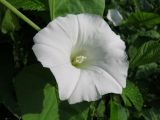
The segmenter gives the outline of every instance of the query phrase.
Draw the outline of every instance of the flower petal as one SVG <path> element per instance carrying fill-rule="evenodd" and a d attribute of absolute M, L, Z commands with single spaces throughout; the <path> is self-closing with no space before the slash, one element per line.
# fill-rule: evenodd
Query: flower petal
<path fill-rule="evenodd" d="M 70 63 L 70 59 L 68 55 L 66 55 L 61 51 L 57 49 L 53 48 L 50 47 L 43 44 L 35 44 L 32 49 L 33 49 L 34 52 L 37 58 L 42 64 L 44 67 L 50 67 L 63 65 L 69 63 Z"/>
<path fill-rule="evenodd" d="M 101 36 L 101 39 L 109 39 L 105 41 L 111 41 L 107 43 L 106 42 L 102 40 L 101 48 L 103 48 L 103 57 L 99 58 L 99 60 L 93 61 L 92 64 L 93 65 L 101 68 L 107 72 L 113 77 L 114 77 L 117 82 L 123 87 L 127 86 L 126 85 L 126 80 L 128 72 L 128 66 L 127 57 L 125 51 L 125 46 L 124 42 L 120 39 L 121 38 L 114 33 L 112 32 L 105 33 L 105 34 Z M 95 56 L 96 56 L 100 57 L 98 53 L 97 55 L 95 51 Z M 108 37 L 109 36 L 111 37 Z"/>
<path fill-rule="evenodd" d="M 81 70 L 81 72 L 79 80 L 72 94 L 69 99 L 69 103 L 72 104 L 77 103 L 83 101 L 94 101 L 100 98 L 101 98 L 100 94 L 99 94 L 97 89 L 95 85 L 93 80 L 96 79 L 97 79 L 97 77 L 95 73 L 91 71 L 83 70 Z"/>
<path fill-rule="evenodd" d="M 65 64 L 67 65 L 64 65 L 56 67 L 50 68 L 51 72 L 55 75 L 56 80 L 58 84 L 58 88 L 59 94 L 61 100 L 65 100 L 69 98 L 70 97 L 72 93 L 75 88 L 80 76 L 80 70 L 76 68 L 69 64 Z"/>
<path fill-rule="evenodd" d="M 107 19 L 113 23 L 113 25 L 117 26 L 120 25 L 123 19 L 123 18 L 117 9 L 110 9 L 108 10 Z"/>
<path fill-rule="evenodd" d="M 122 92 L 122 87 L 117 81 L 114 77 L 113 77 L 107 72 L 101 68 L 94 66 L 90 67 L 90 68 L 96 75 L 97 76 L 96 79 L 93 79 L 98 91 L 100 94 L 101 95 L 103 95 L 109 93 L 114 93 L 121 94 Z"/>
<path fill-rule="evenodd" d="M 43 44 L 54 48 L 59 49 L 65 53 L 69 54 L 70 56 L 71 50 L 71 49 L 74 43 L 77 38 L 78 30 L 78 25 L 75 24 L 79 24 L 77 22 L 77 17 L 74 15 L 69 15 L 65 17 L 59 17 L 53 21 L 51 22 L 43 29 L 36 34 L 33 39 L 34 39 L 35 44 Z"/>
<path fill-rule="evenodd" d="M 119 84 L 113 77 L 103 70 L 100 68 L 91 66 L 93 67 L 91 68 L 90 66 L 90 70 L 81 70 L 81 73 L 80 78 L 75 89 L 69 99 L 69 103 L 72 104 L 83 101 L 94 101 L 100 99 L 102 95 L 109 93 L 114 93 L 121 94 L 122 92 L 122 88 Z"/>
<path fill-rule="evenodd" d="M 99 31 L 99 26 L 100 26 L 103 21 L 104 23 L 104 21 L 101 17 L 97 15 L 87 14 L 79 14 L 78 16 L 77 14 L 78 28 L 78 38 L 76 42 L 76 48 L 77 46 L 80 47 L 86 44 L 86 42 L 91 42 L 92 44 L 92 40 L 94 37 L 95 32 L 97 34 L 98 29 Z"/>

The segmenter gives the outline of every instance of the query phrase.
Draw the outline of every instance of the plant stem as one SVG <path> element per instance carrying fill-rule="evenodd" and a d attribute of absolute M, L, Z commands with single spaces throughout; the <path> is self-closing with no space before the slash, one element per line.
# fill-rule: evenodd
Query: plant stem
<path fill-rule="evenodd" d="M 48 0 L 50 12 L 51 21 L 52 20 L 55 18 L 55 0 Z"/>
<path fill-rule="evenodd" d="M 8 2 L 5 0 L 0 0 L 0 2 L 14 13 L 23 20 L 36 30 L 39 31 L 40 29 L 40 27 L 38 26 L 28 18 L 23 14 L 19 11 L 13 6 Z"/>

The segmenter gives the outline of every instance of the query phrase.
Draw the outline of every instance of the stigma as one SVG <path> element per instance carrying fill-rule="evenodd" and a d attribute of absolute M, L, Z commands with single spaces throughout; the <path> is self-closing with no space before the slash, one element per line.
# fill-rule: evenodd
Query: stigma
<path fill-rule="evenodd" d="M 78 55 L 80 56 L 76 56 L 76 57 L 72 59 L 72 65 L 74 65 L 76 67 L 80 67 L 82 64 L 83 66 L 83 64 L 87 59 L 87 57 L 82 55 Z"/>

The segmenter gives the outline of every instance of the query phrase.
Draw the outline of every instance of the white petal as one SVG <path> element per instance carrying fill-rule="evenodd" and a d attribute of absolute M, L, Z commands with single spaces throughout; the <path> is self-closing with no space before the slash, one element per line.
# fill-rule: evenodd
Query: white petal
<path fill-rule="evenodd" d="M 69 103 L 72 104 L 77 103 L 83 101 L 94 101 L 100 98 L 101 98 L 100 94 L 99 94 L 94 82 L 94 79 L 98 79 L 95 73 L 91 71 L 83 70 L 81 70 L 81 72 L 79 80 L 76 87 L 75 88 L 75 89 L 69 99 Z"/>
<path fill-rule="evenodd" d="M 99 27 L 104 21 L 100 16 L 88 14 L 79 14 L 78 16 L 77 14 L 78 25 L 79 27 L 77 43 L 76 44 L 80 46 L 82 46 L 86 44 L 86 42 L 91 42 L 92 44 L 92 39 L 93 39 L 96 32 L 96 35 L 99 29 Z"/>
<path fill-rule="evenodd" d="M 120 25 L 123 19 L 123 18 L 117 9 L 110 9 L 108 10 L 107 19 L 110 21 L 116 26 Z"/>
<path fill-rule="evenodd" d="M 77 18 L 75 15 L 69 15 L 65 17 L 59 17 L 53 21 L 49 23 L 46 27 L 36 34 L 33 39 L 34 39 L 35 44 L 44 44 L 53 48 L 59 49 L 64 52 L 70 55 L 71 51 L 71 49 L 74 43 L 77 38 L 78 31 Z"/>
<path fill-rule="evenodd" d="M 95 84 L 97 88 L 99 93 L 101 94 L 99 95 L 103 95 L 109 93 L 114 93 L 121 94 L 122 92 L 122 86 L 118 83 L 116 79 L 107 72 L 101 68 L 94 66 L 90 67 L 90 69 L 95 72 L 93 73 L 96 74 L 97 78 L 96 76 L 96 79 L 93 79 Z"/>
<path fill-rule="evenodd" d="M 103 63 L 98 63 L 97 66 L 102 68 L 103 69 L 115 79 L 124 89 L 126 86 L 126 81 L 128 70 L 128 63 L 126 61 L 122 60 L 114 59 L 115 58 L 112 58 L 108 59 L 105 63 L 101 62 Z"/>
<path fill-rule="evenodd" d="M 126 80 L 128 72 L 128 66 L 127 57 L 125 51 L 125 46 L 124 42 L 120 39 L 121 38 L 114 33 L 112 32 L 105 33 L 107 34 L 102 35 L 101 39 L 109 39 L 107 40 L 106 41 L 111 41 L 106 43 L 105 40 L 102 41 L 101 48 L 103 48 L 102 52 L 100 53 L 103 53 L 103 56 L 101 56 L 95 52 L 95 57 L 96 55 L 99 59 L 100 60 L 93 61 L 92 64 L 105 70 L 109 74 L 114 77 L 117 82 L 123 87 L 127 86 L 126 85 Z M 109 36 L 111 37 L 108 37 Z"/>
<path fill-rule="evenodd" d="M 108 44 L 110 44 L 112 41 L 116 36 L 118 37 L 111 29 L 109 26 L 100 16 L 87 14 L 79 14 L 78 16 L 77 14 L 78 23 L 79 27 L 77 43 L 76 43 L 75 47 L 83 48 L 88 47 L 98 47 L 100 48 L 104 46 L 103 44 L 105 43 L 105 45 Z M 119 41 L 119 39 L 115 39 L 118 45 L 118 42 L 122 43 L 122 40 Z M 95 45 L 97 46 L 94 46 Z"/>
<path fill-rule="evenodd" d="M 47 46 L 43 44 L 35 44 L 32 49 L 33 49 L 34 52 L 37 58 L 42 64 L 44 67 L 50 67 L 63 65 L 69 63 L 70 63 L 70 58 L 69 56 L 65 54 L 61 51 L 58 49 L 52 48 L 49 46 Z"/>
<path fill-rule="evenodd" d="M 69 98 L 70 97 L 72 93 L 75 88 L 80 76 L 80 70 L 76 68 L 69 64 L 65 64 L 67 65 L 64 65 L 56 67 L 50 68 L 51 72 L 55 75 L 56 80 L 58 84 L 58 88 L 59 94 L 61 100 L 65 100 Z"/>
<path fill-rule="evenodd" d="M 109 93 L 114 93 L 121 94 L 122 92 L 122 88 L 116 80 L 110 75 L 102 69 L 97 67 L 90 67 L 90 70 L 82 70 L 81 73 L 80 78 L 75 89 L 69 99 L 69 103 L 72 104 L 73 104 L 84 101 L 94 101 L 100 99 L 102 95 Z"/>

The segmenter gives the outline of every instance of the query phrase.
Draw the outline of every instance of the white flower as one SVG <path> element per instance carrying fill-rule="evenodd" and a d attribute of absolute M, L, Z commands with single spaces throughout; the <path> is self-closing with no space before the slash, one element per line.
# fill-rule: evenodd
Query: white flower
<path fill-rule="evenodd" d="M 46 27 L 36 34 L 34 38 L 35 45 L 33 46 L 33 50 L 37 58 L 42 64 L 45 67 L 49 68 L 54 75 L 58 84 L 59 95 L 61 100 L 68 100 L 70 104 L 71 104 L 83 101 L 94 101 L 102 97 L 102 95 L 109 93 L 115 93 L 119 94 L 122 93 L 122 88 L 126 86 L 126 80 L 128 67 L 128 63 L 126 59 L 125 47 L 125 43 L 120 39 L 120 36 L 116 35 L 110 28 L 108 24 L 100 17 L 95 15 L 86 14 L 72 15 L 71 14 L 64 17 L 59 17 L 53 21 L 49 23 Z"/>
<path fill-rule="evenodd" d="M 121 15 L 117 9 L 110 9 L 108 10 L 107 19 L 112 22 L 114 26 L 116 26 L 120 25 L 123 19 L 122 15 Z"/>

